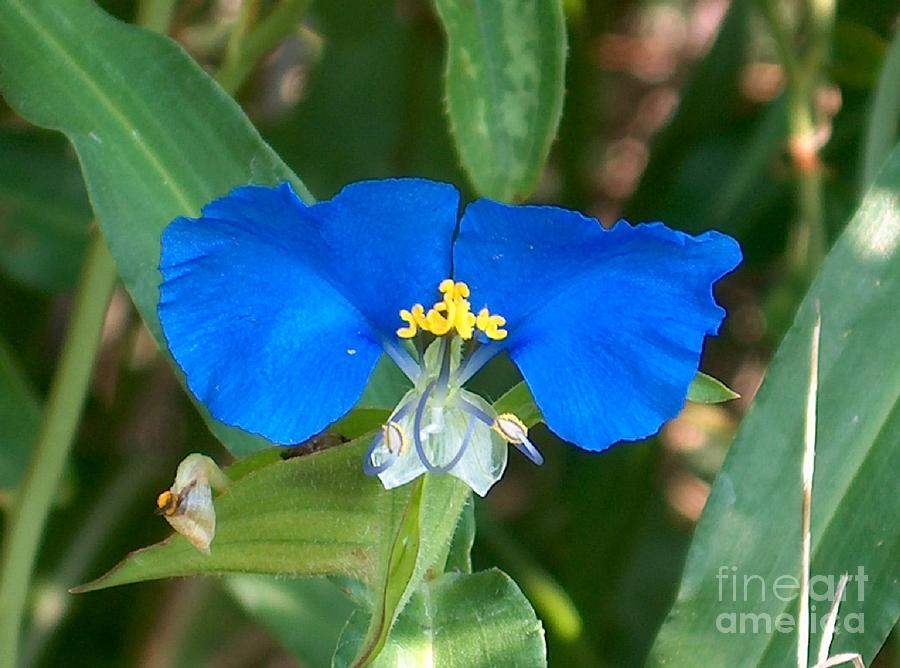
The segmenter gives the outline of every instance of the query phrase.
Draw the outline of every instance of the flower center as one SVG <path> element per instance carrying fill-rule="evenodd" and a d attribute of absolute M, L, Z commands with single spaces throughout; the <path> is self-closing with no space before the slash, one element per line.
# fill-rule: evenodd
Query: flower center
<path fill-rule="evenodd" d="M 506 319 L 502 316 L 490 313 L 489 309 L 483 307 L 476 316 L 472 311 L 468 299 L 470 292 L 468 284 L 447 278 L 439 284 L 438 289 L 443 297 L 426 312 L 422 304 L 415 304 L 409 309 L 402 309 L 399 314 L 401 319 L 407 324 L 396 331 L 398 337 L 406 339 L 414 338 L 420 330 L 440 337 L 455 331 L 464 341 L 472 338 L 476 329 L 480 331 L 489 339 L 498 341 L 505 339 L 509 332 L 501 328 L 506 324 Z"/>
<path fill-rule="evenodd" d="M 388 489 L 396 487 L 423 473 L 451 474 L 464 481 L 481 496 L 503 475 L 509 444 L 517 448 L 538 465 L 543 458 L 530 441 L 527 426 L 511 413 L 497 415 L 489 402 L 462 387 L 464 383 L 501 349 L 508 333 L 504 328 L 507 319 L 484 308 L 476 315 L 472 312 L 469 286 L 447 278 L 437 286 L 442 298 L 426 312 L 421 303 L 399 312 L 404 325 L 395 332 L 399 338 L 409 342 L 408 352 L 415 352 L 414 371 L 407 374 L 415 385 L 401 400 L 371 444 L 364 460 L 364 470 L 371 475 L 377 475 Z M 435 336 L 430 342 L 419 337 L 420 332 Z"/>

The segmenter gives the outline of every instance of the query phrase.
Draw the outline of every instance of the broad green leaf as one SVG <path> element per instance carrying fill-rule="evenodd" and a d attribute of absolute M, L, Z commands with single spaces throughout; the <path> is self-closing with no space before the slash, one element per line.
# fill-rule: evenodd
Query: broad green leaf
<path fill-rule="evenodd" d="M 41 418 L 41 406 L 38 398 L 4 342 L 0 341 L 0 445 L 0 490 L 10 489 L 16 486 L 21 478 L 29 461 L 30 449 L 37 436 Z"/>
<path fill-rule="evenodd" d="M 204 204 L 241 184 L 292 181 L 302 195 L 308 196 L 303 186 L 259 136 L 235 102 L 211 80 L 195 62 L 168 38 L 116 21 L 87 0 L 5 0 L 0 3 L 0 91 L 11 106 L 34 124 L 63 131 L 76 149 L 94 210 L 121 276 L 145 322 L 161 346 L 165 347 L 156 312 L 160 277 L 157 270 L 161 232 L 170 220 L 179 215 L 197 215 Z M 234 453 L 246 453 L 265 447 L 265 441 L 214 422 L 211 427 Z"/>
<path fill-rule="evenodd" d="M 323 578 L 274 579 L 266 576 L 250 575 L 233 575 L 225 578 L 225 587 L 244 609 L 249 614 L 262 623 L 285 648 L 306 666 L 327 666 L 330 662 L 342 631 L 355 608 L 350 599 L 333 583 Z"/>
<path fill-rule="evenodd" d="M 520 201 L 530 194 L 540 174 L 559 123 L 563 100 L 566 42 L 562 8 L 559 0 L 510 0 L 502 2 L 483 0 L 437 0 L 436 7 L 447 36 L 446 93 L 451 126 L 463 164 L 475 188 L 480 194 L 506 201 Z"/>
<path fill-rule="evenodd" d="M 88 591 L 146 580 L 200 574 L 254 573 L 281 574 L 294 576 L 346 574 L 372 586 L 382 581 L 385 563 L 410 496 L 410 485 L 389 493 L 385 492 L 378 480 L 364 476 L 360 463 L 368 439 L 360 439 L 353 443 L 290 459 L 272 458 L 267 451 L 255 456 L 260 467 L 249 466 L 240 471 L 234 484 L 215 499 L 217 527 L 210 555 L 204 555 L 177 533 L 162 542 L 133 553 L 106 575 L 81 587 L 78 591 Z"/>
<path fill-rule="evenodd" d="M 844 572 L 868 579 L 850 582 L 832 652 L 860 652 L 869 663 L 900 615 L 899 560 L 900 497 L 895 490 L 900 461 L 900 350 L 892 333 L 900 330 L 900 151 L 898 146 L 825 262 L 774 359 L 765 380 L 719 474 L 692 543 L 678 598 L 652 649 L 650 665 L 786 666 L 795 662 L 797 602 L 789 583 L 800 571 L 800 475 L 811 331 L 817 301 L 821 307 L 822 327 L 819 368 L 817 444 L 812 513 L 812 590 L 817 618 L 812 627 L 812 645 L 818 646 L 821 621 L 832 605 L 827 592 Z M 794 632 L 764 632 L 781 615 L 786 615 Z M 864 622 L 864 633 L 852 631 Z"/>
<path fill-rule="evenodd" d="M 443 572 L 459 520 L 471 495 L 467 486 L 450 476 L 425 476 L 412 484 L 387 492 L 377 479 L 364 476 L 360 462 L 371 435 L 354 442 L 282 461 L 278 449 L 266 450 L 239 462 L 225 472 L 236 482 L 215 499 L 217 528 L 210 555 L 203 555 L 177 533 L 159 544 L 134 552 L 105 576 L 76 589 L 83 592 L 153 579 L 202 574 L 260 573 L 297 576 L 336 575 L 354 578 L 368 587 L 373 609 L 364 611 L 368 626 L 364 638 L 358 638 L 359 662 L 378 655 L 386 640 L 390 628 L 424 578 Z"/>
<path fill-rule="evenodd" d="M 723 383 L 715 378 L 701 372 L 698 372 L 688 389 L 687 400 L 697 403 L 711 404 L 712 403 L 720 403 L 739 398 L 740 395 L 729 388 Z"/>
<path fill-rule="evenodd" d="M 370 665 L 376 668 L 408 667 L 413 668 L 437 666 L 452 668 L 468 668 L 506 666 L 527 668 L 547 665 L 543 629 L 528 601 L 511 579 L 501 571 L 493 569 L 473 574 L 449 573 L 425 583 L 417 590 L 392 629 L 390 639 L 382 652 Z M 333 663 L 336 668 L 346 666 L 354 635 L 358 632 L 359 616 L 355 616 L 344 632 Z"/>
<path fill-rule="evenodd" d="M 49 132 L 36 132 L 32 129 L 27 132 L 4 132 L 0 136 L 0 265 L 3 271 L 26 285 L 45 290 L 66 290 L 74 285 L 86 246 L 91 212 L 77 163 L 64 138 Z"/>

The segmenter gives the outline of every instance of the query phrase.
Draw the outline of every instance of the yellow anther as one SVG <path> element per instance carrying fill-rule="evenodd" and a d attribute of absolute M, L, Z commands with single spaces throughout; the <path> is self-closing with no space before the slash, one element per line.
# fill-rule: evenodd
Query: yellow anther
<path fill-rule="evenodd" d="M 506 319 L 502 316 L 498 315 L 492 315 L 487 308 L 483 308 L 479 313 L 476 320 L 476 327 L 480 330 L 490 339 L 495 340 L 502 340 L 506 338 L 508 334 L 507 330 L 501 329 L 506 323 Z"/>
<path fill-rule="evenodd" d="M 528 430 L 524 423 L 516 416 L 510 413 L 504 413 L 496 417 L 492 426 L 492 429 L 508 442 L 517 445 L 524 443 L 527 438 Z"/>
<path fill-rule="evenodd" d="M 418 328 L 416 320 L 411 312 L 405 309 L 400 311 L 400 317 L 404 322 L 408 323 L 408 326 L 399 328 L 395 331 L 398 337 L 406 339 L 413 338 L 417 333 Z"/>
<path fill-rule="evenodd" d="M 427 322 L 425 315 L 425 311 L 423 305 L 417 303 L 411 308 L 412 315 L 418 327 L 424 329 Z"/>
<path fill-rule="evenodd" d="M 173 516 L 177 510 L 178 504 L 178 497 L 169 490 L 166 490 L 159 494 L 157 501 L 158 513 L 167 516 Z"/>
<path fill-rule="evenodd" d="M 400 311 L 400 317 L 407 325 L 396 330 L 397 337 L 408 339 L 415 337 L 419 329 L 430 331 L 422 304 L 415 304 L 410 311 L 405 309 Z"/>
<path fill-rule="evenodd" d="M 457 306 L 456 302 L 450 301 L 438 302 L 427 314 L 426 319 L 427 327 L 422 327 L 437 336 L 441 336 L 448 333 L 453 327 L 456 316 Z M 446 311 L 446 315 L 441 314 Z"/>
<path fill-rule="evenodd" d="M 473 313 L 469 302 L 470 290 L 465 282 L 457 282 L 449 278 L 442 281 L 437 288 L 443 297 L 426 312 L 422 304 L 416 304 L 410 309 L 400 311 L 400 318 L 408 325 L 397 329 L 397 335 L 402 338 L 412 338 L 421 330 L 440 336 L 454 332 L 465 340 L 471 339 L 477 326 L 489 339 L 502 340 L 508 333 L 500 328 L 507 322 L 502 316 L 491 315 L 488 309 L 482 309 L 478 316 Z"/>
<path fill-rule="evenodd" d="M 468 302 L 466 302 L 466 310 L 456 318 L 455 327 L 459 336 L 464 340 L 470 340 L 474 334 L 476 319 L 475 315 L 469 310 Z"/>

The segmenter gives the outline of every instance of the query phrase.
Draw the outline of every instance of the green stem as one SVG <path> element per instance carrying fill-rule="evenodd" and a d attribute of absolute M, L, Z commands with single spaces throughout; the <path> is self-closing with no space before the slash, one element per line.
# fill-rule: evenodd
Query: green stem
<path fill-rule="evenodd" d="M 43 421 L 30 467 L 17 494 L 10 514 L 3 546 L 0 581 L 0 668 L 15 668 L 21 625 L 34 563 L 51 504 L 60 480 L 76 431 L 89 386 L 93 365 L 99 348 L 105 315 L 116 279 L 115 265 L 100 233 L 95 233 L 91 242 L 76 294 L 68 333 L 51 386 Z"/>
<path fill-rule="evenodd" d="M 790 85 L 799 80 L 800 76 L 800 66 L 796 59 L 794 42 L 789 30 L 785 27 L 785 22 L 778 9 L 778 3 L 773 0 L 762 0 L 759 5 L 773 39 L 787 79 Z"/>
<path fill-rule="evenodd" d="M 810 281 L 824 258 L 826 244 L 825 233 L 822 172 L 818 161 L 817 150 L 813 145 L 816 131 L 813 102 L 809 96 L 798 92 L 792 104 L 789 119 L 790 141 L 797 171 L 797 198 L 798 218 L 789 251 L 789 269 L 804 285 Z"/>
<path fill-rule="evenodd" d="M 823 260 L 826 246 L 823 197 L 823 179 L 818 157 L 819 149 L 816 116 L 816 94 L 825 69 L 834 17 L 834 0 L 807 0 L 803 25 L 797 26 L 792 32 L 785 27 L 774 0 L 761 0 L 760 6 L 774 40 L 786 75 L 789 104 L 789 145 L 797 173 L 797 197 L 798 219 L 788 251 L 788 262 L 790 273 L 804 285 L 809 282 Z M 808 46 L 801 52 L 797 45 L 805 41 Z"/>
<path fill-rule="evenodd" d="M 256 17 L 256 2 L 249 2 L 245 4 L 226 48 L 225 57 L 221 67 L 216 75 L 217 82 L 230 94 L 236 93 L 261 58 L 295 29 L 312 0 L 283 0 L 264 20 L 251 29 L 250 25 Z"/>

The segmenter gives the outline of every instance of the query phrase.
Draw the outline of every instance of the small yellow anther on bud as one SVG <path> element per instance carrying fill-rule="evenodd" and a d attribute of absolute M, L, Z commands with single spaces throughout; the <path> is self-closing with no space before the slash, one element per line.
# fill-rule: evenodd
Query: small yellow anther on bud
<path fill-rule="evenodd" d="M 178 506 L 178 497 L 169 490 L 166 490 L 159 494 L 157 501 L 158 514 L 164 515 L 168 517 L 173 515 L 177 512 Z"/>
<path fill-rule="evenodd" d="M 517 445 L 523 444 L 527 440 L 528 430 L 524 423 L 516 416 L 510 413 L 504 413 L 496 417 L 492 426 L 493 430 L 508 442 Z"/>

